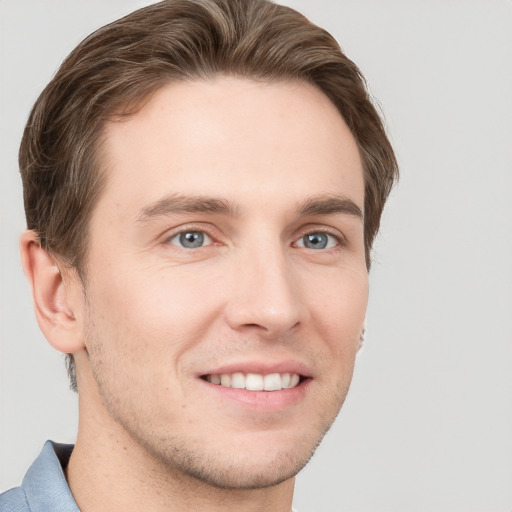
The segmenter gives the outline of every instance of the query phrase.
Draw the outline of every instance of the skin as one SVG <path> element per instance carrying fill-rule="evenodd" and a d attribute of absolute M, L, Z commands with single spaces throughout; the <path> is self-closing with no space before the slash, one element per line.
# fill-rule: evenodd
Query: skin
<path fill-rule="evenodd" d="M 362 165 L 354 139 L 335 107 L 313 86 L 303 83 L 278 82 L 270 84 L 219 76 L 215 81 L 176 84 L 162 88 L 135 114 L 122 122 L 107 125 L 101 155 L 109 182 L 92 214 L 85 283 L 39 247 L 33 232 L 22 236 L 22 261 L 33 290 L 38 321 L 47 338 L 57 349 L 75 354 L 79 391 L 80 418 L 78 439 L 66 473 L 70 487 L 81 510 L 273 510 L 290 512 L 294 477 L 306 463 L 338 413 L 349 388 L 367 304 L 368 282 L 363 239 L 363 220 L 350 205 L 363 209 L 364 185 Z M 300 368 L 305 378 L 297 390 L 230 393 L 200 377 L 226 367 Z M 180 247 L 180 233 L 206 233 L 204 246 L 193 248 Z M 215 211 L 176 211 L 176 206 L 192 203 L 204 210 L 205 199 L 215 198 Z M 327 234 L 327 248 L 305 246 L 306 234 Z M 312 201 L 324 207 L 305 209 Z"/>

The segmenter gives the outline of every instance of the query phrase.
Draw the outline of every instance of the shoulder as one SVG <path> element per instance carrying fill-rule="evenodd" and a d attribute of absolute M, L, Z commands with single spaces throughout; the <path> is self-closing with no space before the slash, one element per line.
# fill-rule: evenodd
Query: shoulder
<path fill-rule="evenodd" d="M 30 508 L 24 491 L 22 487 L 17 487 L 0 494 L 0 512 L 30 512 Z"/>

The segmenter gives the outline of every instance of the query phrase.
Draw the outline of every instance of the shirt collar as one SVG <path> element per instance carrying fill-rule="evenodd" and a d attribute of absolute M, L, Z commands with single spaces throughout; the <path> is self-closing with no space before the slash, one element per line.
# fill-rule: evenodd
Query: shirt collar
<path fill-rule="evenodd" d="M 78 506 L 73 498 L 62 469 L 67 465 L 74 445 L 57 444 L 51 441 L 47 441 L 38 457 L 29 469 L 23 480 L 22 486 L 32 512 L 45 512 L 49 510 L 53 512 L 79 512 Z"/>

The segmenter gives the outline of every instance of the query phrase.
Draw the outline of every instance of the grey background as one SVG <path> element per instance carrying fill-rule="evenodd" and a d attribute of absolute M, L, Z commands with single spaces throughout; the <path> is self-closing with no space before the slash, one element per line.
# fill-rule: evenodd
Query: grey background
<path fill-rule="evenodd" d="M 316 456 L 298 478 L 295 502 L 300 511 L 453 511 L 512 511 L 512 3 L 508 0 L 290 0 L 285 3 L 297 8 L 336 36 L 347 54 L 360 66 L 381 105 L 401 166 L 402 178 L 389 203 L 375 250 L 365 348 L 359 356 L 352 390 L 340 416 Z M 0 460 L 0 491 L 17 484 L 47 438 L 72 443 L 77 426 L 77 398 L 68 388 L 62 356 L 51 349 L 38 330 L 18 257 L 17 239 L 24 226 L 21 185 L 17 172 L 17 148 L 30 107 L 67 53 L 93 29 L 149 2 L 130 0 L 4 0 L 0 2 Z"/>

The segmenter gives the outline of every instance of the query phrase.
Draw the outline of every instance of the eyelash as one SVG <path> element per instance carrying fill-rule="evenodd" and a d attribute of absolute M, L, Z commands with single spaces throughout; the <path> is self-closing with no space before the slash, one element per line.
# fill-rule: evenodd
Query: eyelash
<path fill-rule="evenodd" d="M 326 231 L 319 230 L 317 231 L 309 231 L 305 233 L 294 242 L 294 245 L 308 249 L 313 250 L 332 250 L 339 249 L 343 244 L 341 237 L 330 232 Z M 330 247 L 322 247 L 321 249 L 317 249 L 309 248 L 304 245 L 304 239 L 309 236 L 313 236 L 315 235 L 322 235 L 326 236 L 335 241 L 334 245 Z M 326 244 L 329 245 L 329 239 Z M 303 245 L 296 245 L 300 243 Z"/>
<path fill-rule="evenodd" d="M 195 230 L 190 229 L 181 231 L 171 236 L 167 239 L 167 242 L 187 250 L 204 247 L 206 245 L 202 245 L 198 247 L 183 247 L 183 245 L 179 246 L 178 244 L 173 244 L 173 240 L 184 235 L 191 234 L 199 234 L 203 236 L 203 238 L 206 237 L 209 241 L 206 246 L 212 245 L 213 241 L 212 237 L 206 232 L 203 230 Z"/>
<path fill-rule="evenodd" d="M 199 226 L 189 225 L 183 225 L 178 230 L 171 233 L 166 236 L 163 241 L 164 244 L 169 244 L 183 250 L 188 251 L 193 249 L 185 247 L 172 242 L 177 238 L 188 233 L 199 233 L 204 235 L 211 241 L 206 245 L 201 246 L 197 248 L 202 248 L 207 247 L 211 245 L 216 245 L 215 238 L 211 230 L 207 228 L 203 225 Z"/>
<path fill-rule="evenodd" d="M 314 251 L 316 250 L 321 251 L 336 250 L 346 245 L 346 241 L 344 237 L 338 233 L 334 233 L 324 228 L 316 230 L 314 229 L 303 231 L 301 235 L 293 242 L 293 246 L 296 246 Z M 199 228 L 192 226 L 183 229 L 170 235 L 165 238 L 165 243 L 170 244 L 187 251 L 195 249 L 199 249 L 213 245 L 216 245 L 213 235 L 203 227 Z M 198 233 L 204 235 L 209 239 L 209 244 L 196 247 L 188 248 L 173 242 L 174 239 L 189 233 Z M 306 236 L 310 236 L 313 235 L 325 235 L 335 240 L 335 246 L 318 249 L 309 248 L 302 245 L 296 245 L 300 242 L 303 241 Z"/>

